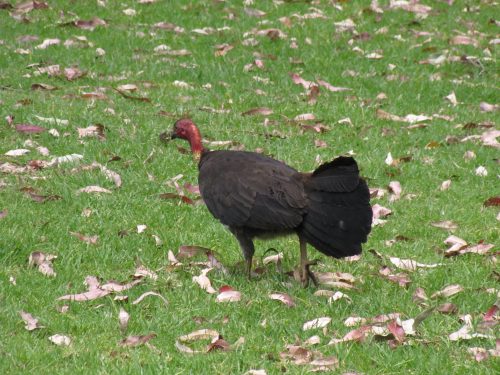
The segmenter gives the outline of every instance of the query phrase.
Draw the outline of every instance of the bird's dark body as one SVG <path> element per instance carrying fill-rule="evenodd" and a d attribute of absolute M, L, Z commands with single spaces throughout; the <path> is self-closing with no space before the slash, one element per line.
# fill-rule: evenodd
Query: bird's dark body
<path fill-rule="evenodd" d="M 341 157 L 322 165 L 312 173 L 301 173 L 279 161 L 253 152 L 227 151 L 202 152 L 199 164 L 199 185 L 201 194 L 210 212 L 231 230 L 240 243 L 246 259 L 251 259 L 254 252 L 252 239 L 256 237 L 267 238 L 286 234 L 295 233 L 303 240 L 309 243 L 324 254 L 338 258 L 361 253 L 361 244 L 366 241 L 371 228 L 372 212 L 369 200 L 369 191 L 365 181 L 359 177 L 358 167 L 353 158 Z"/>

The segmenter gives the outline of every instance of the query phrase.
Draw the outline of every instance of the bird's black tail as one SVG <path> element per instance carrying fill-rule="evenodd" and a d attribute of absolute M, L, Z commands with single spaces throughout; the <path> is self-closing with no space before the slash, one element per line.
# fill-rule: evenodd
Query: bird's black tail
<path fill-rule="evenodd" d="M 369 192 L 366 182 L 360 177 L 357 164 L 352 157 L 340 157 L 317 168 L 306 182 L 305 186 L 309 201 L 307 212 L 298 233 L 317 249 L 327 255 L 338 258 L 349 256 L 361 253 L 361 244 L 365 242 L 371 229 L 372 215 Z"/>

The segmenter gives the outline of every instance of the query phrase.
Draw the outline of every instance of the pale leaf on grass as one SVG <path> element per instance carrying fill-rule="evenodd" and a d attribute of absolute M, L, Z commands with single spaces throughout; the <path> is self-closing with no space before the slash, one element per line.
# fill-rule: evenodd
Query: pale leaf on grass
<path fill-rule="evenodd" d="M 158 279 L 158 275 L 153 271 L 149 269 L 143 265 L 141 265 L 137 267 L 133 276 L 136 278 L 148 277 L 152 279 L 152 280 L 156 280 Z"/>
<path fill-rule="evenodd" d="M 69 346 L 71 343 L 71 339 L 67 336 L 59 334 L 56 334 L 49 337 L 49 340 L 56 345 L 61 346 Z"/>
<path fill-rule="evenodd" d="M 341 299 L 345 299 L 346 300 L 350 303 L 352 303 L 352 299 L 347 295 L 339 291 L 336 291 L 330 298 L 329 296 L 328 303 L 330 304 Z"/>
<path fill-rule="evenodd" d="M 131 303 L 134 305 L 138 304 L 143 301 L 146 297 L 151 296 L 155 296 L 160 298 L 167 306 L 168 302 L 161 294 L 154 292 L 150 291 L 144 293 Z"/>
<path fill-rule="evenodd" d="M 79 138 L 88 137 L 97 137 L 100 139 L 104 139 L 105 137 L 104 131 L 104 127 L 105 126 L 97 124 L 99 125 L 92 125 L 85 128 L 77 128 L 78 136 Z"/>
<path fill-rule="evenodd" d="M 484 112 L 493 112 L 497 110 L 498 109 L 498 105 L 492 104 L 485 102 L 481 102 L 479 106 L 481 111 Z"/>
<path fill-rule="evenodd" d="M 340 343 L 351 341 L 361 342 L 365 340 L 367 336 L 368 333 L 371 332 L 372 328 L 371 326 L 361 326 L 361 327 L 353 330 L 347 333 L 343 338 L 339 339 L 333 339 L 326 345 L 336 345 Z"/>
<path fill-rule="evenodd" d="M 4 155 L 14 157 L 21 156 L 25 155 L 31 151 L 27 149 L 15 149 L 7 151 Z"/>
<path fill-rule="evenodd" d="M 304 331 L 312 329 L 322 328 L 327 326 L 331 321 L 331 318 L 327 317 L 320 317 L 322 318 L 317 318 L 307 322 L 303 324 L 303 327 L 302 327 Z"/>
<path fill-rule="evenodd" d="M 232 288 L 228 287 L 229 288 L 225 288 L 217 295 L 216 300 L 217 303 L 226 302 L 237 302 L 241 300 L 241 295 L 240 291 L 232 290 Z"/>
<path fill-rule="evenodd" d="M 244 116 L 261 115 L 267 116 L 273 114 L 273 110 L 265 107 L 261 107 L 257 108 L 254 108 L 244 112 L 240 115 Z"/>
<path fill-rule="evenodd" d="M 23 166 L 18 166 L 14 164 L 6 162 L 7 163 L 4 163 L 0 164 L 0 172 L 8 174 L 19 174 L 24 173 L 28 171 L 28 168 Z"/>
<path fill-rule="evenodd" d="M 98 235 L 87 236 L 82 234 L 78 232 L 69 232 L 71 235 L 88 244 L 94 245 L 97 244 L 99 238 Z"/>
<path fill-rule="evenodd" d="M 366 324 L 367 320 L 368 319 L 356 316 L 351 316 L 353 317 L 349 317 L 344 320 L 344 325 L 348 327 L 354 327 L 352 326 L 362 325 Z"/>
<path fill-rule="evenodd" d="M 310 371 L 311 372 L 330 372 L 337 368 L 339 365 L 339 360 L 334 356 L 328 356 L 330 357 L 326 357 L 315 359 L 308 364 L 312 367 Z"/>
<path fill-rule="evenodd" d="M 77 154 L 71 154 L 59 157 L 54 157 L 49 163 L 50 166 L 57 166 L 61 164 L 79 162 L 82 158 L 83 160 L 83 155 Z"/>
<path fill-rule="evenodd" d="M 461 285 L 457 284 L 453 284 L 445 287 L 441 290 L 431 295 L 432 299 L 440 297 L 449 297 L 461 292 L 465 290 L 464 289 Z"/>
<path fill-rule="evenodd" d="M 29 331 L 31 331 L 37 329 L 45 328 L 46 327 L 40 325 L 38 320 L 39 319 L 34 317 L 29 313 L 24 311 L 20 311 L 20 314 L 22 319 L 25 323 L 25 329 Z"/>
<path fill-rule="evenodd" d="M 55 277 L 56 273 L 54 272 L 52 264 L 52 260 L 57 258 L 57 256 L 50 254 L 46 254 L 42 252 L 35 251 L 30 254 L 28 261 L 29 266 L 38 266 L 38 270 L 45 276 Z"/>
<path fill-rule="evenodd" d="M 413 271 L 417 270 L 419 268 L 434 268 L 442 265 L 444 264 L 425 264 L 417 262 L 413 260 L 407 259 L 402 259 L 395 257 L 389 257 L 390 261 L 397 267 L 401 269 Z"/>
<path fill-rule="evenodd" d="M 118 316 L 119 323 L 120 329 L 122 333 L 126 331 L 128 326 L 128 321 L 129 323 L 130 316 L 128 312 L 122 308 L 121 307 Z"/>
<path fill-rule="evenodd" d="M 481 134 L 481 140 L 483 144 L 483 145 L 492 147 L 496 148 L 500 148 L 500 142 L 495 139 L 499 137 L 500 137 L 500 130 L 491 130 L 485 132 Z"/>
<path fill-rule="evenodd" d="M 105 296 L 111 293 L 110 291 L 106 291 L 101 289 L 91 289 L 89 291 L 77 294 L 65 295 L 61 297 L 60 297 L 56 300 L 68 300 L 78 302 L 88 301 L 93 300 L 104 297 Z"/>
<path fill-rule="evenodd" d="M 483 166 L 479 166 L 479 167 L 475 169 L 475 174 L 478 176 L 482 177 L 486 177 L 488 174 L 488 173 L 487 169 Z"/>
<path fill-rule="evenodd" d="M 217 340 L 220 336 L 219 332 L 216 331 L 211 329 L 201 329 L 192 332 L 188 334 L 180 336 L 178 340 L 182 342 L 192 342 L 194 341 L 210 339 L 212 341 Z"/>
<path fill-rule="evenodd" d="M 452 181 L 450 180 L 446 180 L 444 181 L 443 181 L 439 189 L 442 191 L 444 191 L 450 188 L 451 184 Z"/>
<path fill-rule="evenodd" d="M 391 181 L 388 186 L 388 189 L 391 194 L 388 201 L 393 202 L 400 199 L 401 198 L 402 188 L 400 182 L 396 181 Z"/>
<path fill-rule="evenodd" d="M 412 296 L 413 301 L 420 304 L 424 304 L 429 299 L 424 289 L 420 287 L 418 287 Z"/>
<path fill-rule="evenodd" d="M 443 229 L 446 230 L 454 230 L 458 228 L 458 225 L 452 221 L 448 220 L 444 221 L 436 222 L 431 223 L 431 225 L 437 228 Z"/>
<path fill-rule="evenodd" d="M 76 192 L 81 193 L 85 193 L 94 194 L 105 193 L 109 194 L 113 192 L 105 188 L 99 187 L 101 186 L 92 185 L 80 189 Z"/>
<path fill-rule="evenodd" d="M 317 80 L 318 85 L 325 88 L 329 91 L 334 92 L 339 92 L 348 91 L 352 90 L 350 88 L 342 87 L 338 87 L 334 86 L 324 80 L 318 79 Z"/>
<path fill-rule="evenodd" d="M 378 204 L 376 204 L 372 206 L 373 218 L 372 222 L 372 226 L 382 225 L 387 221 L 380 218 L 384 218 L 392 214 L 392 210 L 389 209 Z"/>
<path fill-rule="evenodd" d="M 298 122 L 303 121 L 311 121 L 316 119 L 316 117 L 314 114 L 310 113 L 303 113 L 305 114 L 300 114 L 294 117 L 294 121 Z"/>
<path fill-rule="evenodd" d="M 121 187 L 122 183 L 121 176 L 117 173 L 116 172 L 109 169 L 105 166 L 98 163 L 96 163 L 100 169 L 102 173 L 106 176 L 106 178 L 114 183 L 117 188 Z"/>
<path fill-rule="evenodd" d="M 138 226 L 137 224 L 137 233 L 139 233 L 139 234 L 144 232 L 147 228 L 147 226 L 143 224 L 139 224 Z"/>
<path fill-rule="evenodd" d="M 318 335 L 314 335 L 304 341 L 304 344 L 307 345 L 316 345 L 321 343 L 321 339 Z"/>
<path fill-rule="evenodd" d="M 38 120 L 49 124 L 51 125 L 66 126 L 69 124 L 69 121 L 64 119 L 60 119 L 53 117 L 48 118 L 36 115 L 34 115 Z"/>
<path fill-rule="evenodd" d="M 452 105 L 453 106 L 455 107 L 458 103 L 455 93 L 452 91 L 449 95 L 445 97 Z"/>
<path fill-rule="evenodd" d="M 263 264 L 265 265 L 271 263 L 277 264 L 283 260 L 283 254 L 284 253 L 280 252 L 274 255 L 268 256 L 263 259 Z"/>
<path fill-rule="evenodd" d="M 199 276 L 193 276 L 192 278 L 193 282 L 197 283 L 200 287 L 208 293 L 213 294 L 217 293 L 217 292 L 211 285 L 211 283 L 209 279 L 206 275 L 213 268 L 208 268 L 203 270 Z"/>
<path fill-rule="evenodd" d="M 126 338 L 120 341 L 120 345 L 122 346 L 129 347 L 134 347 L 145 344 L 149 341 L 157 336 L 155 333 L 151 333 L 147 335 L 128 336 L 127 338 Z"/>
<path fill-rule="evenodd" d="M 260 369 L 256 370 L 255 369 L 251 369 L 243 374 L 244 375 L 267 375 L 267 373 L 264 369 Z"/>
<path fill-rule="evenodd" d="M 138 89 L 137 85 L 133 84 L 122 84 L 117 87 L 118 90 L 123 91 L 127 91 L 132 92 L 137 90 Z"/>
<path fill-rule="evenodd" d="M 277 300 L 289 307 L 293 307 L 296 305 L 292 297 L 287 294 L 283 293 L 272 293 L 268 295 L 270 299 Z"/>

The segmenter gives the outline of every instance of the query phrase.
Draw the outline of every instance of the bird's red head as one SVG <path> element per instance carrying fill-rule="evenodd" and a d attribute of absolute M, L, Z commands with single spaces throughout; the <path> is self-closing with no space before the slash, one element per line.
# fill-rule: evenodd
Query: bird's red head
<path fill-rule="evenodd" d="M 201 136 L 199 130 L 192 120 L 187 118 L 179 120 L 175 122 L 173 130 L 171 134 L 171 139 L 178 138 L 185 139 L 190 143 L 191 149 L 195 158 L 199 159 L 200 156 L 204 149 L 202 145 Z"/>

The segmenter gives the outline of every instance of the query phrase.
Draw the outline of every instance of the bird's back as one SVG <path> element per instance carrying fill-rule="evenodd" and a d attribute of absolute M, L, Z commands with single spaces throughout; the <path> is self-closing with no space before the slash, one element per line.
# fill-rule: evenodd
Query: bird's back
<path fill-rule="evenodd" d="M 294 169 L 281 162 L 257 153 L 240 151 L 211 151 L 203 154 L 199 166 L 199 184 L 201 194 L 210 212 L 224 224 L 231 227 L 253 229 L 257 231 L 284 231 L 293 229 L 300 225 L 307 204 L 307 200 L 300 174 Z"/>

